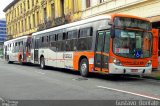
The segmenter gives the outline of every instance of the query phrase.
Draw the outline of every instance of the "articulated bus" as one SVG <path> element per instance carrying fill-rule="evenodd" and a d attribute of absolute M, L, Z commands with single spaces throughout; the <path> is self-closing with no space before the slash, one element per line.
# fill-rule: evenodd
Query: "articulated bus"
<path fill-rule="evenodd" d="M 25 36 L 21 37 L 14 39 L 4 42 L 4 57 L 7 62 L 8 60 L 8 63 L 19 62 L 20 64 L 27 63 L 31 62 L 31 55 L 30 57 L 31 53 L 30 55 L 31 49 L 31 36 Z"/>
<path fill-rule="evenodd" d="M 91 72 L 109 74 L 124 74 L 139 75 L 150 74 L 152 70 L 152 42 L 153 44 L 152 37 L 152 27 L 150 21 L 146 19 L 134 16 L 127 15 L 121 14 L 114 14 L 110 15 L 102 15 L 72 23 L 60 26 L 46 30 L 34 33 L 32 36 L 31 62 L 35 64 L 40 64 L 40 67 L 44 70 L 45 66 L 50 66 L 60 68 L 75 70 L 80 71 L 81 75 L 85 77 Z"/>

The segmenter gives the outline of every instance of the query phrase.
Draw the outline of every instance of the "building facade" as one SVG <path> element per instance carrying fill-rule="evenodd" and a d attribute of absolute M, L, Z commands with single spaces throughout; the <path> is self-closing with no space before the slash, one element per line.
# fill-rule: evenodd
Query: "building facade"
<path fill-rule="evenodd" d="M 152 22 L 156 22 L 160 21 L 160 7 L 159 9 L 160 4 L 160 0 L 81 0 L 83 1 L 82 6 L 82 12 L 83 10 L 82 17 L 84 19 L 90 17 L 92 17 L 98 15 L 104 14 L 117 13 L 121 13 L 125 14 L 134 15 L 147 18 L 150 18 Z"/>
<path fill-rule="evenodd" d="M 2 57 L 3 53 L 3 44 L 6 39 L 6 23 L 5 19 L 0 19 L 0 57 Z"/>
<path fill-rule="evenodd" d="M 7 28 L 7 34 L 9 39 L 11 39 L 17 37 L 26 35 L 30 35 L 34 32 L 46 29 L 64 24 L 91 17 L 98 15 L 104 14 L 117 13 L 121 13 L 139 16 L 142 17 L 149 18 L 153 23 L 153 24 L 156 28 L 160 28 L 160 0 L 15 0 L 7 6 L 4 10 L 6 14 Z"/>
<path fill-rule="evenodd" d="M 60 25 L 78 20 L 81 18 L 81 12 L 82 14 L 81 5 L 81 0 L 15 0 L 12 2 L 3 10 L 6 14 L 7 27 L 7 31 L 8 39 L 16 38 L 17 37 L 21 36 L 30 35 L 35 32 L 38 31 L 43 30 Z"/>

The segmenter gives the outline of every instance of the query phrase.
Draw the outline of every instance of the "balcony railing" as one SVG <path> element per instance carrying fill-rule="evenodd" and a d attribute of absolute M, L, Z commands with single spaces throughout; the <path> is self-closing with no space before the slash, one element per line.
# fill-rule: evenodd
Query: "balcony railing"
<path fill-rule="evenodd" d="M 40 31 L 51 28 L 55 26 L 55 25 L 54 21 L 55 23 L 54 19 L 47 19 L 49 20 L 45 20 L 44 23 L 38 25 L 38 31 Z"/>

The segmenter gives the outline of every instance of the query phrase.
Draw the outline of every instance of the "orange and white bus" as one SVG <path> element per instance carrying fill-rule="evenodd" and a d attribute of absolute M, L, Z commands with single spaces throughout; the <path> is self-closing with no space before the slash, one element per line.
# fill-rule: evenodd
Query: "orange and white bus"
<path fill-rule="evenodd" d="M 31 53 L 30 55 L 31 49 L 31 36 L 25 36 L 17 38 L 4 42 L 4 56 L 6 61 L 8 61 L 8 63 L 19 62 L 21 64 L 31 62 L 31 55 L 30 57 Z"/>
<path fill-rule="evenodd" d="M 152 64 L 151 60 L 152 54 L 152 29 L 150 21 L 146 19 L 134 16 L 127 15 L 121 14 L 114 14 L 110 15 L 103 15 L 90 18 L 86 19 L 76 22 L 60 26 L 46 30 L 35 33 L 32 36 L 32 47 L 31 51 L 32 57 L 32 63 L 36 64 L 40 64 L 40 66 L 43 70 L 46 66 L 51 66 L 55 67 L 68 69 L 80 71 L 81 75 L 85 77 L 92 72 L 98 73 L 113 74 L 131 74 L 137 75 L 150 74 L 152 70 Z"/>

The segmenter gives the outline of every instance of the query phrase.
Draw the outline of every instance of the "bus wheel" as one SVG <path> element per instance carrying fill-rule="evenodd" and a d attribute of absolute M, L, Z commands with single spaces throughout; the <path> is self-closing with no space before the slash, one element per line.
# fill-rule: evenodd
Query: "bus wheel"
<path fill-rule="evenodd" d="M 41 69 L 45 69 L 45 62 L 44 57 L 41 57 L 40 62 L 40 67 Z"/>
<path fill-rule="evenodd" d="M 79 68 L 81 76 L 83 77 L 87 77 L 89 72 L 89 67 L 88 60 L 85 58 L 81 60 Z"/>

